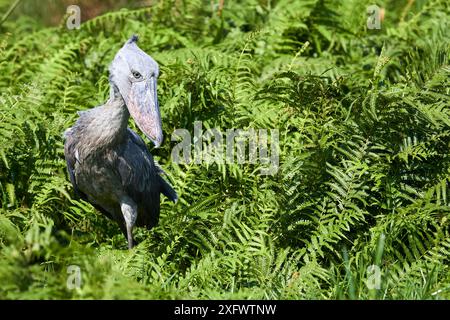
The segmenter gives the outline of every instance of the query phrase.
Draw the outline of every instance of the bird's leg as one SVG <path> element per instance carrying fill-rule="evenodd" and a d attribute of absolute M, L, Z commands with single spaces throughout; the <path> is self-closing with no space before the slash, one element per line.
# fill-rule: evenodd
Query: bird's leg
<path fill-rule="evenodd" d="M 134 243 L 132 231 L 134 226 L 136 222 L 138 212 L 137 211 L 137 206 L 134 201 L 127 197 L 124 197 L 121 201 L 121 210 L 124 218 L 127 236 L 128 244 L 128 248 L 130 249 L 133 247 Z"/>

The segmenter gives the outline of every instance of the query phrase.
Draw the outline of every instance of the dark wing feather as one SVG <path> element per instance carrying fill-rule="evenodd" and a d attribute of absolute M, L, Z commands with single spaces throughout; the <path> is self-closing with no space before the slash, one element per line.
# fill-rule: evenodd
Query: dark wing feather
<path fill-rule="evenodd" d="M 170 186 L 170 184 L 165 181 L 161 176 L 158 176 L 160 180 L 161 186 L 161 193 L 162 193 L 168 198 L 175 203 L 177 202 L 178 198 L 177 194 L 174 189 Z"/>
<path fill-rule="evenodd" d="M 150 158 L 153 163 L 158 174 L 165 174 L 165 172 L 159 167 L 157 163 L 153 161 L 153 158 L 147 148 L 144 142 L 140 136 L 130 129 L 128 127 L 128 131 L 130 135 L 130 139 L 141 149 L 144 154 Z M 160 187 L 160 192 L 162 193 L 172 201 L 175 203 L 177 202 L 178 198 L 177 194 L 170 184 L 165 181 L 162 177 L 158 175 Z"/>
<path fill-rule="evenodd" d="M 78 187 L 76 182 L 75 173 L 75 165 L 78 160 L 77 149 L 77 145 L 79 138 L 76 133 L 82 131 L 83 127 L 87 126 L 92 119 L 89 114 L 96 112 L 97 108 L 83 111 L 78 111 L 79 118 L 76 122 L 73 127 L 66 130 L 64 134 L 65 141 L 64 144 L 64 152 L 68 170 L 70 180 L 74 188 L 75 195 L 80 198 L 81 192 Z"/>
<path fill-rule="evenodd" d="M 137 226 L 144 226 L 150 228 L 157 224 L 159 218 L 160 204 L 160 192 L 172 199 L 176 199 L 176 193 L 164 179 L 159 174 L 159 170 L 154 161 L 143 140 L 132 130 L 128 129 L 128 136 L 124 143 L 122 151 L 118 155 L 116 167 L 122 180 L 122 184 L 127 193 L 136 203 L 138 207 L 138 213 Z"/>
<path fill-rule="evenodd" d="M 76 197 L 79 198 L 80 196 L 80 191 L 77 186 L 75 176 L 75 165 L 77 160 L 76 157 L 75 143 L 74 139 L 71 134 L 71 129 L 69 129 L 65 132 L 64 136 L 65 138 L 64 149 L 64 153 L 70 180 L 74 188 L 74 192 Z"/>
<path fill-rule="evenodd" d="M 64 137 L 65 137 L 64 150 L 65 160 L 66 160 L 69 177 L 74 189 L 75 199 L 81 199 L 90 203 L 99 211 L 108 217 L 113 219 L 112 215 L 102 207 L 90 201 L 89 200 L 86 194 L 83 193 L 78 187 L 76 182 L 75 171 L 75 167 L 77 160 L 76 142 L 75 137 L 71 135 L 71 128 L 65 132 Z"/>

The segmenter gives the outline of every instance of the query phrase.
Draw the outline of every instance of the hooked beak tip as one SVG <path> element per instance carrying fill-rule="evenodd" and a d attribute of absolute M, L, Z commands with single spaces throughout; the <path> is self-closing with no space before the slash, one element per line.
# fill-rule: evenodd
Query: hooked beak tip
<path fill-rule="evenodd" d="M 161 146 L 163 139 L 162 137 L 157 137 L 147 136 L 149 140 L 151 140 L 153 143 L 155 147 L 155 148 L 159 148 Z"/>

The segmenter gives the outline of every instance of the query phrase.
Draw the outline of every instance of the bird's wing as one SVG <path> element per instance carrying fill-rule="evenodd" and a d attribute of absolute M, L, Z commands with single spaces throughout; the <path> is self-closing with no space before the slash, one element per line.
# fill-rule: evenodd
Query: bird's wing
<path fill-rule="evenodd" d="M 178 201 L 178 196 L 176 192 L 168 182 L 164 180 L 161 176 L 158 176 L 160 180 L 161 186 L 161 193 L 162 193 L 168 198 L 175 203 Z"/>
<path fill-rule="evenodd" d="M 121 149 L 117 154 L 117 162 L 115 166 L 121 179 L 123 188 L 125 189 L 129 197 L 135 201 L 138 207 L 139 213 L 138 215 L 137 226 L 153 227 L 159 219 L 160 199 L 160 192 L 167 196 L 172 200 L 176 201 L 176 193 L 168 183 L 159 175 L 159 171 L 154 163 L 153 158 L 142 139 L 135 133 L 128 128 L 128 135 L 123 144 Z"/>
<path fill-rule="evenodd" d="M 75 195 L 80 198 L 80 190 L 78 189 L 75 177 L 75 171 L 74 173 L 76 161 L 78 161 L 78 153 L 75 147 L 76 142 L 72 134 L 72 128 L 69 128 L 64 134 L 65 141 L 64 146 L 64 153 L 70 180 L 74 188 Z"/>
<path fill-rule="evenodd" d="M 129 135 L 132 142 L 133 142 L 138 146 L 145 158 L 149 160 L 153 165 L 156 171 L 158 179 L 158 183 L 160 188 L 160 192 L 162 193 L 172 201 L 175 203 L 178 199 L 177 193 L 175 191 L 159 174 L 166 174 L 156 161 L 154 161 L 152 156 L 148 150 L 146 144 L 139 135 L 130 129 L 128 128 Z"/>
<path fill-rule="evenodd" d="M 97 112 L 98 108 L 93 108 L 93 109 L 82 111 L 77 112 L 79 116 L 78 120 L 75 122 L 74 126 L 68 129 L 64 133 L 64 152 L 68 170 L 70 179 L 72 184 L 74 188 L 75 194 L 78 198 L 84 198 L 77 185 L 75 175 L 75 168 L 76 162 L 80 162 L 78 154 L 77 143 L 79 139 L 78 133 L 86 126 L 90 123 L 92 119 L 89 115 L 95 112 Z"/>
<path fill-rule="evenodd" d="M 76 181 L 75 170 L 75 166 L 77 162 L 80 163 L 77 146 L 77 138 L 73 128 L 70 128 L 65 131 L 64 136 L 65 141 L 64 144 L 64 153 L 70 180 L 73 186 L 76 199 L 81 199 L 85 201 L 89 202 L 98 210 L 108 217 L 113 219 L 113 215 L 105 209 L 99 205 L 89 200 L 88 196 L 83 192 L 79 189 Z"/>

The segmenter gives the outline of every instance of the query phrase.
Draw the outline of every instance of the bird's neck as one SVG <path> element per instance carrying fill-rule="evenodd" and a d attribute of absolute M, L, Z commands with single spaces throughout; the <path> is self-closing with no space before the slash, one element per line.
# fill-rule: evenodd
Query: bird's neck
<path fill-rule="evenodd" d="M 101 107 L 97 108 L 95 116 L 89 127 L 90 131 L 91 131 L 90 136 L 95 136 L 96 144 L 97 147 L 106 147 L 120 143 L 126 135 L 128 122 L 130 115 L 123 99 L 120 95 L 111 95 L 110 99 Z"/>
<path fill-rule="evenodd" d="M 127 131 L 128 121 L 130 114 L 121 95 L 113 95 L 103 106 L 104 116 L 102 120 L 102 124 L 101 126 L 103 130 L 102 134 L 103 138 L 103 142 L 107 144 L 120 142 L 125 136 Z"/>

